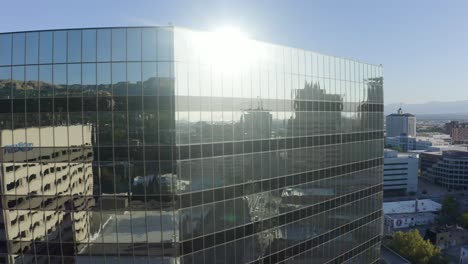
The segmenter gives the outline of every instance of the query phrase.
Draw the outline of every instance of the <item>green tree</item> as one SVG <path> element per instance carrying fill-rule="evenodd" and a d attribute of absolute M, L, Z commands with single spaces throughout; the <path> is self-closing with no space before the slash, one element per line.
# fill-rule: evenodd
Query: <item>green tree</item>
<path fill-rule="evenodd" d="M 446 195 L 443 201 L 442 200 L 442 205 L 439 217 L 438 221 L 442 224 L 455 224 L 459 216 L 460 206 L 458 202 L 454 197 L 450 195 Z"/>
<path fill-rule="evenodd" d="M 424 240 L 417 229 L 408 232 L 403 232 L 399 231 L 394 234 L 390 243 L 390 247 L 396 251 L 401 255 L 406 258 L 414 264 L 432 264 L 439 263 L 441 264 L 445 262 L 433 262 L 435 261 L 439 261 L 441 257 L 437 256 L 441 254 L 441 249 L 436 247 L 431 244 L 429 240 Z"/>
<path fill-rule="evenodd" d="M 460 216 L 459 221 L 459 225 L 466 229 L 468 228 L 468 213 L 464 213 Z"/>

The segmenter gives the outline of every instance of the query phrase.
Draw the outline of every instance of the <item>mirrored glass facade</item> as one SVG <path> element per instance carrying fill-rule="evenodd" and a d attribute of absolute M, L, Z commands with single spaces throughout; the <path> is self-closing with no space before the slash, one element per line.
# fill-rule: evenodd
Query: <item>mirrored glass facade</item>
<path fill-rule="evenodd" d="M 137 27 L 60 30 L 0 34 L 0 239 L 0 263 L 374 263 L 378 263 L 381 231 L 383 144 L 383 80 L 381 67 L 303 50 L 238 38 L 171 27 Z"/>

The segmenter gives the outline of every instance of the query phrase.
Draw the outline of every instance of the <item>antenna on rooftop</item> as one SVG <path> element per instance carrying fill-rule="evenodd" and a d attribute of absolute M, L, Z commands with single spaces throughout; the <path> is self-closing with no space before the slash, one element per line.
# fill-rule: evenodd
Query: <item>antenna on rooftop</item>
<path fill-rule="evenodd" d="M 401 101 L 398 105 L 398 109 L 397 112 L 398 114 L 402 114 L 403 113 L 402 108 L 403 103 Z"/>

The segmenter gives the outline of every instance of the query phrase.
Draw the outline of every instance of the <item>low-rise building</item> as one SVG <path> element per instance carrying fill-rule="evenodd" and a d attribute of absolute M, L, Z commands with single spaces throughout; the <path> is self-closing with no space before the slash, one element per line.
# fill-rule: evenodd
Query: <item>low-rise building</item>
<path fill-rule="evenodd" d="M 390 214 L 400 214 L 410 213 L 433 212 L 437 212 L 441 210 L 441 204 L 434 201 L 430 199 L 419 199 L 421 200 L 415 199 L 417 200 L 412 200 L 392 202 L 387 202 L 383 203 L 383 211 L 385 215 Z"/>
<path fill-rule="evenodd" d="M 428 150 L 432 147 L 446 146 L 450 146 L 451 139 L 449 135 L 441 134 L 432 134 L 428 136 L 410 136 L 406 134 L 403 134 L 398 136 L 387 136 L 385 140 L 386 146 L 405 152 L 416 150 Z"/>
<path fill-rule="evenodd" d="M 427 230 L 424 239 L 429 239 L 432 244 L 442 249 L 446 249 L 448 248 L 462 245 L 468 242 L 468 230 L 458 226 L 439 226 L 437 227 L 431 228 Z"/>
<path fill-rule="evenodd" d="M 449 189 L 466 190 L 468 189 L 468 151 L 454 150 L 446 150 L 448 151 L 420 153 L 420 166 L 421 176 L 436 184 L 443 186 Z"/>
<path fill-rule="evenodd" d="M 401 193 L 403 194 L 417 192 L 418 180 L 418 154 L 400 153 L 394 150 L 390 150 L 386 149 L 384 153 L 384 194 Z"/>
<path fill-rule="evenodd" d="M 411 227 L 415 226 L 428 225 L 436 223 L 437 215 L 433 213 L 427 212 L 429 213 L 423 213 L 401 214 L 393 214 L 385 216 L 385 226 L 390 229 L 398 229 Z"/>
<path fill-rule="evenodd" d="M 414 150 L 417 148 L 415 147 L 416 141 L 416 137 L 405 135 L 407 134 L 401 134 L 403 135 L 393 136 L 387 136 L 385 139 L 385 144 L 386 146 L 406 152 L 410 150 Z"/>
<path fill-rule="evenodd" d="M 447 133 L 451 136 L 453 144 L 454 143 L 467 143 L 468 141 L 468 123 L 461 123 L 457 121 L 452 121 L 450 122 L 445 124 L 445 129 Z"/>
<path fill-rule="evenodd" d="M 436 214 L 441 208 L 442 205 L 429 199 L 424 199 L 422 200 L 415 200 L 392 202 L 386 202 L 383 204 L 384 216 L 384 230 L 386 234 L 391 234 L 398 229 L 418 226 L 434 224 L 437 216 Z"/>

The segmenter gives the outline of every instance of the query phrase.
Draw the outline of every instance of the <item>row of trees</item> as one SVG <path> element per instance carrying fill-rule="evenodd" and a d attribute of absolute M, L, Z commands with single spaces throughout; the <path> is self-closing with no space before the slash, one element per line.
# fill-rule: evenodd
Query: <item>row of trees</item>
<path fill-rule="evenodd" d="M 402 152 L 403 150 L 400 146 L 396 147 L 395 147 L 391 145 L 385 145 L 386 150 L 387 149 L 390 149 L 395 150 L 399 152 Z"/>

